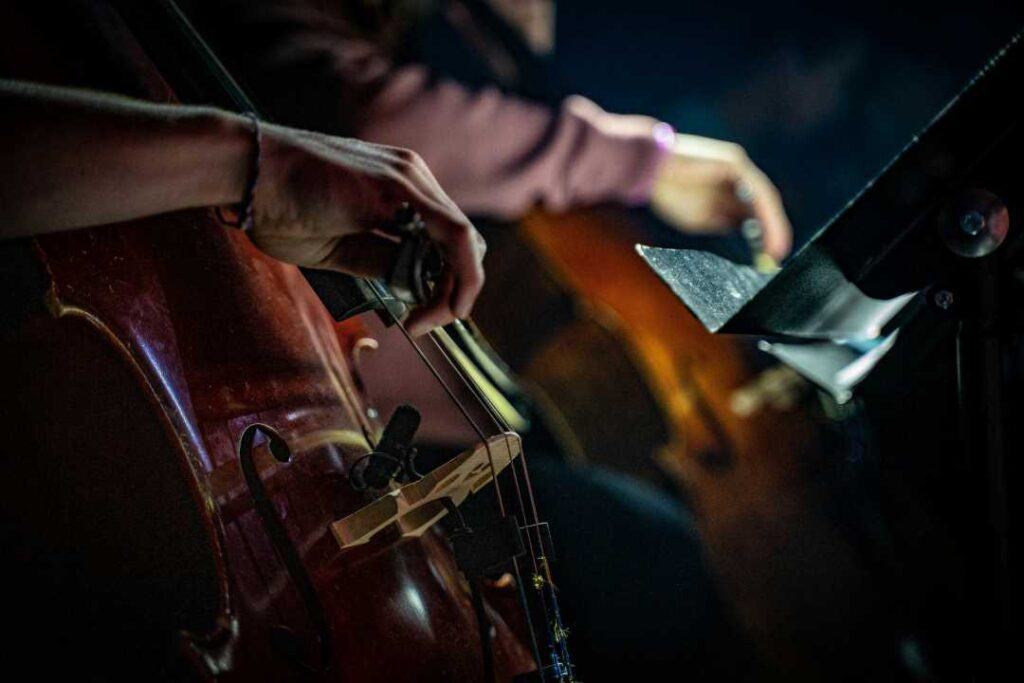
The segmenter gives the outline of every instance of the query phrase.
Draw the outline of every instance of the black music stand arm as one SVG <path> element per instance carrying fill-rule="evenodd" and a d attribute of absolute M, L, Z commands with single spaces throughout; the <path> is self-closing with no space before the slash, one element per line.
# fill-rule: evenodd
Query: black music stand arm
<path fill-rule="evenodd" d="M 997 680 L 1015 657 L 1021 599 L 1012 571 L 1017 562 L 1017 535 L 1011 539 L 1008 506 L 1006 407 L 1009 403 L 1002 360 L 1011 340 L 1007 325 L 1024 307 L 1009 294 L 1014 272 L 1024 274 L 1024 199 L 1020 161 L 1024 156 L 1024 128 L 1016 101 L 1024 74 L 1024 33 L 1020 33 L 838 216 L 771 278 L 698 252 L 639 246 L 640 254 L 710 331 L 751 335 L 772 341 L 765 348 L 840 399 L 851 396 L 856 382 L 866 377 L 927 299 L 958 323 L 956 343 L 960 439 L 968 472 L 965 499 L 951 497 L 947 504 L 971 520 L 973 619 L 962 626 L 963 641 L 971 646 L 968 660 L 977 681 Z M 1016 226 L 1011 234 L 1010 213 Z"/>
<path fill-rule="evenodd" d="M 965 269 L 968 276 L 958 287 L 958 295 L 966 301 L 955 304 L 959 323 L 956 340 L 957 388 L 963 456 L 971 477 L 969 514 L 977 531 L 972 551 L 979 561 L 973 562 L 971 580 L 976 592 L 974 607 L 978 628 L 972 629 L 974 650 L 983 681 L 998 675 L 999 662 L 1007 663 L 1014 615 L 1013 585 L 1009 559 L 1009 528 L 1006 469 L 1004 378 L 1002 359 L 1005 343 L 1002 321 L 999 280 L 1000 274 L 994 262 L 986 261 Z"/>

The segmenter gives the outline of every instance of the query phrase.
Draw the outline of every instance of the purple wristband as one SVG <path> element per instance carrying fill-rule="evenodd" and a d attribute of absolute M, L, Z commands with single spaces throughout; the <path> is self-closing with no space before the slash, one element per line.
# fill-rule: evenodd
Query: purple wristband
<path fill-rule="evenodd" d="M 676 131 L 670 124 L 663 122 L 659 122 L 653 126 L 652 135 L 658 147 L 665 151 L 671 151 L 675 143 Z"/>

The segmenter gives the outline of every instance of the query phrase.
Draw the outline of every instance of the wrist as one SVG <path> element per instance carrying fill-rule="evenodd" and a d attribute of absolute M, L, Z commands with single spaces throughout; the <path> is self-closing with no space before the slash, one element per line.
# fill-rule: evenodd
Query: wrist
<path fill-rule="evenodd" d="M 569 119 L 579 122 L 583 137 L 582 151 L 575 156 L 589 163 L 575 163 L 576 168 L 594 169 L 585 175 L 586 184 L 573 194 L 573 203 L 614 201 L 633 206 L 649 203 L 656 178 L 672 153 L 675 135 L 671 127 L 648 116 L 614 114 L 606 112 L 586 98 L 575 96 L 567 99 L 563 109 Z"/>
<path fill-rule="evenodd" d="M 261 169 L 261 151 L 262 133 L 260 120 L 254 112 L 246 112 L 244 116 L 251 128 L 250 132 L 251 140 L 248 169 L 240 202 L 233 205 L 228 211 L 218 206 L 216 215 L 226 225 L 246 231 L 250 231 L 254 226 L 254 196 Z"/>
<path fill-rule="evenodd" d="M 198 182 L 196 189 L 198 196 L 197 206 L 221 206 L 238 204 L 243 200 L 252 165 L 252 161 L 256 146 L 252 122 L 244 116 L 212 108 L 199 108 L 185 115 L 182 123 L 189 128 L 188 134 L 194 143 Z"/>

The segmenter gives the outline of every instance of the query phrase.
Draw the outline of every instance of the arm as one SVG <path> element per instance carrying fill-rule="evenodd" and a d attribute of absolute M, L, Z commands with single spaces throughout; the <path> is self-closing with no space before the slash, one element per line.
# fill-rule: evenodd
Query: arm
<path fill-rule="evenodd" d="M 245 41 L 227 40 L 238 68 L 286 121 L 323 130 L 332 130 L 414 149 L 422 155 L 460 207 L 470 213 L 507 219 L 517 219 L 538 204 L 555 211 L 604 202 L 651 206 L 667 222 L 686 232 L 723 232 L 734 228 L 745 218 L 756 218 L 763 232 L 764 251 L 780 260 L 790 248 L 791 229 L 776 188 L 737 145 L 695 136 L 673 136 L 669 127 L 648 117 L 610 114 L 583 97 L 569 97 L 557 109 L 506 94 L 494 87 L 472 90 L 450 79 L 439 79 L 423 64 L 397 65 L 380 45 L 358 36 L 338 12 L 314 10 L 311 0 L 268 0 L 254 4 L 221 0 L 231 6 L 231 36 L 245 36 Z"/>
<path fill-rule="evenodd" d="M 239 202 L 245 185 L 251 143 L 245 120 L 213 109 L 157 105 L 104 94 L 0 80 L 0 146 L 5 151 L 0 173 L 0 237 L 6 238 L 111 223 L 179 209 Z"/>
<path fill-rule="evenodd" d="M 641 204 L 648 200 L 656 173 L 671 146 L 655 135 L 657 121 L 643 116 L 615 117 L 581 97 L 568 98 L 558 109 L 506 94 L 493 87 L 473 90 L 451 79 L 440 79 L 422 64 L 396 64 L 379 44 L 358 36 L 339 13 L 314 10 L 312 2 L 272 1 L 232 4 L 226 43 L 236 67 L 281 120 L 311 128 L 338 132 L 414 149 L 421 154 L 459 206 L 470 213 L 516 219 L 537 203 L 554 210 L 601 202 Z"/>
<path fill-rule="evenodd" d="M 0 80 L 0 144 L 5 152 L 0 163 L 0 238 L 18 237 L 122 221 L 182 209 L 240 202 L 255 148 L 248 120 L 213 108 L 153 104 L 94 92 Z M 254 225 L 250 235 L 255 245 L 273 257 L 298 265 L 378 276 L 394 254 L 395 241 L 373 230 L 392 218 L 401 203 L 411 203 L 425 219 L 428 232 L 444 252 L 448 265 L 432 302 L 415 313 L 410 325 L 416 333 L 467 315 L 483 283 L 483 240 L 442 190 L 421 160 L 410 151 L 264 124 L 259 177 L 253 204 Z"/>

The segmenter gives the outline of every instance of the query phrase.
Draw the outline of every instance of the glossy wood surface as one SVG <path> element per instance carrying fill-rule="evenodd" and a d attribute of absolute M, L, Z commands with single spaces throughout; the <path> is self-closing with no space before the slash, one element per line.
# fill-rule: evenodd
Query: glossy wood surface
<path fill-rule="evenodd" d="M 83 594 L 102 584 L 111 594 L 75 596 L 97 609 L 85 632 L 70 635 L 95 656 L 90 666 L 117 678 L 126 651 L 143 651 L 133 639 L 154 641 L 154 659 L 135 662 L 155 678 L 174 675 L 222 680 L 473 681 L 483 677 L 481 649 L 471 598 L 446 542 L 434 531 L 412 540 L 385 533 L 363 546 L 342 551 L 329 526 L 372 501 L 373 495 L 352 490 L 346 473 L 382 426 L 363 401 L 344 328 L 341 333 L 296 269 L 262 256 L 242 233 L 221 227 L 205 210 L 43 237 L 33 247 L 48 284 L 46 309 L 4 336 L 3 357 L 8 381 L 2 427 L 19 435 L 11 451 L 25 454 L 16 469 L 41 487 L 68 475 L 67 500 L 17 494 L 15 478 L 4 480 L 12 502 L 3 519 L 18 535 L 51 534 L 69 556 L 93 558 L 74 589 Z M 239 437 L 254 423 L 287 445 L 287 463 L 271 453 L 269 439 L 257 437 L 252 455 L 257 473 L 313 588 L 313 600 L 327 621 L 321 628 L 261 520 L 240 466 Z M 82 67 L 105 48 L 63 44 L 33 17 L 8 8 L 7 19 L 20 21 L 29 52 L 40 58 L 18 66 L 54 82 L 87 80 L 103 85 L 103 74 Z M 110 53 L 130 65 L 147 95 L 164 101 L 173 97 L 112 12 L 99 12 L 99 33 L 115 43 Z M 534 668 L 531 654 L 497 611 L 490 609 L 497 676 L 504 681 Z M 105 648 L 100 635 L 110 629 L 101 606 L 116 603 L 128 586 L 136 593 L 106 615 L 128 642 Z M 144 557 L 120 586 L 107 586 L 125 557 Z M 146 610 L 147 586 L 162 586 L 162 599 Z M 71 506 L 78 513 L 46 519 L 49 510 Z M 143 505 L 132 498 L 154 493 L 167 498 Z M 145 430 L 129 439 L 119 423 Z M 67 468 L 73 442 L 73 460 L 97 466 Z M 176 532 L 173 510 L 188 512 Z M 40 591 L 62 589 L 38 577 Z M 41 462 L 54 463 L 54 472 L 39 470 Z M 403 362 L 420 363 L 410 349 Z M 144 536 L 120 530 L 146 529 Z"/>

